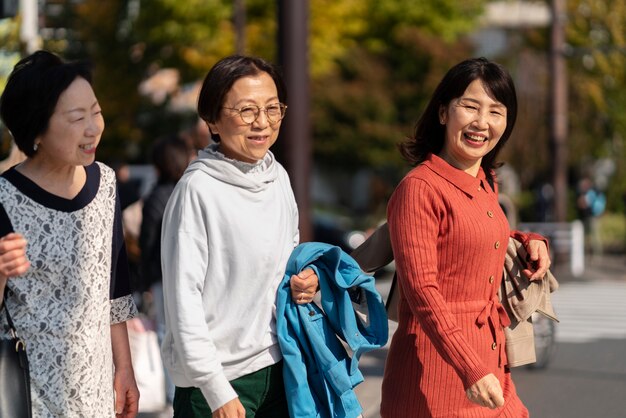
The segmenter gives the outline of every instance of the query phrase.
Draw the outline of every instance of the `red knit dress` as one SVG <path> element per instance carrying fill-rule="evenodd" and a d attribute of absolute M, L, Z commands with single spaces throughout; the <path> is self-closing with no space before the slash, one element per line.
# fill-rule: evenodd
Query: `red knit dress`
<path fill-rule="evenodd" d="M 528 411 L 518 397 L 506 364 L 503 327 L 508 318 L 497 298 L 497 293 L 502 277 L 504 259 L 510 232 L 508 221 L 498 203 L 497 192 L 492 191 L 482 170 L 474 177 L 453 167 L 438 156 L 431 155 L 425 162 L 411 171 L 399 184 L 388 204 L 388 221 L 401 293 L 398 328 L 393 337 L 387 359 L 382 389 L 381 414 L 383 418 L 528 417 Z M 465 389 L 492 372 L 499 380 L 504 393 L 505 406 L 494 410 L 472 403 L 466 398 Z M 531 236 L 512 233 L 526 244 Z"/>

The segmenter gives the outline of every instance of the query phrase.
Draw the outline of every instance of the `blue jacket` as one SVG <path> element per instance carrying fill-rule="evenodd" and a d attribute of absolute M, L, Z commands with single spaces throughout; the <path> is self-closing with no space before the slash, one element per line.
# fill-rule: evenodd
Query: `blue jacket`
<path fill-rule="evenodd" d="M 358 368 L 358 360 L 363 353 L 384 346 L 388 338 L 388 324 L 384 304 L 374 285 L 374 278 L 362 272 L 355 260 L 338 247 L 314 242 L 302 244 L 295 248 L 288 262 L 285 275 L 277 293 L 277 331 L 279 344 L 284 358 L 283 372 L 289 412 L 292 418 L 306 418 L 357 417 L 362 411 L 353 389 L 364 380 Z M 289 280 L 291 276 L 300 272 L 308 267 L 313 268 L 319 277 L 322 310 L 314 303 L 299 306 L 291 300 Z M 368 319 L 366 324 L 357 317 L 353 303 L 355 298 L 360 300 L 361 307 L 366 308 Z M 339 338 L 347 343 L 352 353 L 351 358 Z"/>

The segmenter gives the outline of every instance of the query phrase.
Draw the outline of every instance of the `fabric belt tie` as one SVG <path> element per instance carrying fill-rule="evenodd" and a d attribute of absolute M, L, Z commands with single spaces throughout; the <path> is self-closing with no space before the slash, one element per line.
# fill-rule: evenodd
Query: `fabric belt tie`
<path fill-rule="evenodd" d="M 494 340 L 498 347 L 498 367 L 503 367 L 505 352 L 504 341 L 500 341 L 499 334 L 496 330 L 497 324 L 494 318 L 498 318 L 499 324 L 503 327 L 508 327 L 511 323 L 510 319 L 503 305 L 496 299 L 491 299 L 477 317 L 476 322 L 479 326 L 483 326 L 490 320 L 493 326 L 492 333 Z"/>
<path fill-rule="evenodd" d="M 498 318 L 501 326 L 504 327 L 509 326 L 511 323 L 510 319 L 503 305 L 496 299 L 491 299 L 483 309 L 478 316 L 476 320 L 476 323 L 481 326 L 486 324 L 491 317 L 494 327 L 496 324 L 493 318 Z"/>

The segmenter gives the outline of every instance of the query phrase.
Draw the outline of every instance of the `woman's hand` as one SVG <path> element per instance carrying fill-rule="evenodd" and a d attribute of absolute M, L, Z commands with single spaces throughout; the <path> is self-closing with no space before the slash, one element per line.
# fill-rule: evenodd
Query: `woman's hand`
<path fill-rule="evenodd" d="M 0 239 L 0 280 L 3 278 L 5 282 L 9 277 L 18 276 L 25 273 L 28 269 L 30 264 L 26 257 L 26 248 L 27 242 L 21 234 L 15 233 L 9 233 Z"/>
<path fill-rule="evenodd" d="M 116 366 L 114 380 L 114 388 L 116 396 L 115 407 L 116 413 L 116 417 L 121 418 L 135 418 L 138 412 L 139 392 L 134 376 L 133 369 L 131 368 L 117 368 Z"/>
<path fill-rule="evenodd" d="M 527 251 L 529 258 L 529 268 L 523 270 L 523 273 L 531 280 L 541 280 L 546 274 L 551 264 L 548 249 L 544 241 L 542 240 L 529 240 Z"/>
<path fill-rule="evenodd" d="M 238 398 L 234 398 L 213 412 L 212 417 L 215 418 L 245 418 L 246 414 L 245 410 L 242 404 Z"/>
<path fill-rule="evenodd" d="M 115 373 L 114 378 L 115 406 L 116 418 L 135 418 L 138 412 L 138 405 L 140 394 L 136 382 L 132 365 L 131 355 L 126 322 L 122 322 L 111 325 L 111 341 Z"/>
<path fill-rule="evenodd" d="M 21 234 L 13 233 L 9 233 L 0 239 L 0 306 L 2 306 L 4 297 L 4 292 L 8 278 L 19 276 L 25 273 L 30 266 L 30 262 L 26 259 L 26 250 L 27 242 Z"/>
<path fill-rule="evenodd" d="M 491 409 L 495 409 L 504 405 L 503 392 L 499 380 L 491 373 L 482 378 L 469 388 L 466 391 L 467 398 L 472 402 L 484 407 L 487 407 Z"/>
<path fill-rule="evenodd" d="M 318 289 L 319 280 L 313 269 L 309 268 L 302 271 L 297 275 L 291 276 L 290 284 L 292 300 L 298 304 L 304 304 L 312 302 L 315 295 Z"/>

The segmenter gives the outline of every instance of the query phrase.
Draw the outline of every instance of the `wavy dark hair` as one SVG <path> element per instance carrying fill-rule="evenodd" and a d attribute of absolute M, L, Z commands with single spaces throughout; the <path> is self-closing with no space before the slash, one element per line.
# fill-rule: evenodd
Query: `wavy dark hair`
<path fill-rule="evenodd" d="M 409 163 L 414 166 L 424 161 L 430 153 L 439 154 L 443 149 L 445 138 L 445 126 L 439 123 L 440 109 L 448 106 L 452 100 L 462 96 L 469 85 L 476 80 L 481 80 L 487 93 L 506 107 L 507 111 L 507 126 L 496 146 L 483 158 L 481 164 L 488 179 L 492 181 L 492 171 L 503 164 L 496 162 L 498 154 L 508 140 L 514 127 L 517 115 L 517 98 L 514 83 L 508 71 L 501 65 L 482 57 L 465 60 L 459 63 L 449 70 L 436 88 L 425 110 L 416 124 L 413 137 L 406 140 L 399 145 L 400 152 Z"/>
<path fill-rule="evenodd" d="M 214 123 L 219 119 L 220 111 L 224 103 L 226 95 L 230 90 L 235 82 L 241 78 L 249 76 L 255 76 L 265 72 L 272 78 L 276 86 L 279 101 L 284 104 L 287 104 L 287 94 L 285 84 L 280 71 L 278 67 L 268 62 L 261 58 L 252 56 L 233 55 L 224 58 L 219 61 L 213 66 L 204 79 L 199 96 L 197 109 L 200 117 L 207 123 Z M 221 142 L 218 134 L 210 133 L 212 138 L 216 142 Z"/>

